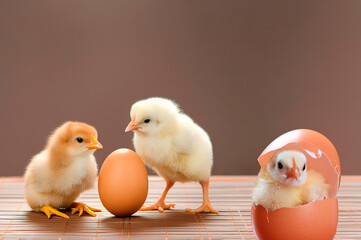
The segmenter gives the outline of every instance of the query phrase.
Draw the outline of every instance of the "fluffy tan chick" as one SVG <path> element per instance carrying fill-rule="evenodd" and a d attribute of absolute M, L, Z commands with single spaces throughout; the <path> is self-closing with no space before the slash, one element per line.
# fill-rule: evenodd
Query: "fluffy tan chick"
<path fill-rule="evenodd" d="M 208 194 L 209 186 L 209 180 L 213 163 L 212 145 L 208 134 L 188 116 L 181 112 L 177 104 L 170 100 L 162 98 L 150 98 L 134 103 L 130 112 L 131 121 L 128 125 L 125 131 L 134 131 L 134 136 L 133 141 L 136 151 L 145 163 L 156 171 L 161 176 L 166 180 L 167 185 L 162 195 L 156 203 L 150 206 L 141 208 L 141 210 L 152 210 L 156 209 L 161 212 L 175 206 L 175 204 L 165 204 L 164 201 L 169 190 L 177 181 L 182 182 L 196 181 L 201 184 L 203 191 L 203 203 L 198 209 L 188 209 L 184 210 L 194 213 L 197 213 L 210 210 L 213 213 L 218 213 L 211 205 Z"/>
<path fill-rule="evenodd" d="M 96 180 L 97 172 L 97 165 L 93 154 L 98 149 L 103 147 L 97 140 L 98 135 L 95 128 L 87 124 L 79 122 L 66 122 L 55 130 L 49 138 L 44 150 L 39 153 L 32 158 L 26 169 L 25 176 L 25 196 L 29 205 L 33 210 L 44 212 L 49 218 L 54 214 L 66 218 L 70 218 L 65 214 L 57 210 L 63 208 L 73 208 L 72 214 L 79 211 L 79 216 L 85 211 L 92 216 L 96 216 L 95 212 L 102 211 L 88 206 L 86 204 L 74 202 L 79 195 L 84 191 L 91 188 Z"/>

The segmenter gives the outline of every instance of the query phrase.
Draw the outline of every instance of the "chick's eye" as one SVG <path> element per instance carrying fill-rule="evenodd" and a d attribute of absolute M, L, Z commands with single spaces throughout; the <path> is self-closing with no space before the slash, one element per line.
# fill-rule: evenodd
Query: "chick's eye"
<path fill-rule="evenodd" d="M 149 123 L 150 121 L 150 119 L 146 119 L 145 118 L 144 123 Z"/>
<path fill-rule="evenodd" d="M 303 170 L 304 171 L 306 169 L 306 165 L 304 163 Z"/>
<path fill-rule="evenodd" d="M 82 143 L 83 142 L 83 138 L 79 137 L 76 138 L 77 142 Z"/>
<path fill-rule="evenodd" d="M 279 169 L 282 169 L 283 167 L 283 166 L 281 162 L 277 162 L 279 163 L 277 164 Z"/>

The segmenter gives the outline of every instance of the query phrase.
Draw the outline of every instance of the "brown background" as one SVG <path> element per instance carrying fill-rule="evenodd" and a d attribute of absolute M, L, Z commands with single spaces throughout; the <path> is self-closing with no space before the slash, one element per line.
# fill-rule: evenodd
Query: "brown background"
<path fill-rule="evenodd" d="M 176 1 L 96 1 L 82 0 L 26 1 L 0 0 L 0 176 L 21 175 L 30 157 L 41 150 L 50 131 L 66 120 L 84 121 L 93 125 L 98 129 L 104 149 L 96 152 L 99 165 L 111 151 L 121 147 L 132 148 L 131 140 L 132 134 L 123 132 L 129 120 L 129 108 L 134 101 L 152 96 L 160 96 L 172 98 L 210 134 L 213 142 L 215 159 L 214 174 L 256 174 L 259 169 L 256 159 L 261 152 L 274 138 L 287 131 L 297 128 L 309 128 L 320 131 L 331 139 L 340 153 L 343 174 L 360 174 L 361 120 L 361 1 Z"/>

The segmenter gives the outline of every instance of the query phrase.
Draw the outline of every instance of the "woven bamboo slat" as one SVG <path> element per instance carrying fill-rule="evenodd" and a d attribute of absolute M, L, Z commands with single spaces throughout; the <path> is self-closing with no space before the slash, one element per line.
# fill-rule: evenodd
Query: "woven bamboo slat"
<path fill-rule="evenodd" d="M 252 230 L 250 214 L 251 194 L 255 178 L 254 176 L 219 176 L 211 178 L 210 191 L 210 197 L 213 207 L 219 211 L 218 215 L 204 213 L 196 215 L 186 213 L 182 210 L 188 207 L 196 208 L 202 203 L 202 193 L 200 185 L 196 183 L 176 183 L 169 193 L 166 202 L 177 204 L 175 209 L 160 213 L 156 211 L 146 212 L 138 212 L 131 217 L 125 218 L 116 218 L 104 209 L 99 199 L 96 187 L 82 194 L 78 200 L 92 206 L 104 210 L 96 217 L 71 215 L 69 211 L 65 212 L 72 218 L 68 220 L 56 216 L 49 220 L 44 214 L 31 211 L 24 198 L 24 184 L 22 178 L 0 178 L 0 239 L 109 239 L 113 238 L 122 239 L 255 239 Z M 361 239 L 361 176 L 345 176 L 342 180 L 340 191 L 337 196 L 339 200 L 339 220 L 337 232 L 335 239 Z M 161 194 L 165 185 L 162 179 L 158 177 L 150 177 L 149 194 L 147 204 L 153 203 Z"/>

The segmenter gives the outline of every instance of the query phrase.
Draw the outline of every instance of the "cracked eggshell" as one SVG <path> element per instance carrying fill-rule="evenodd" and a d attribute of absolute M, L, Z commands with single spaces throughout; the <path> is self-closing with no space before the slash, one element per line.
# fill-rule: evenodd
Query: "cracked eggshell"
<path fill-rule="evenodd" d="M 274 239 L 282 240 L 291 239 L 333 239 L 336 232 L 338 217 L 338 202 L 335 197 L 339 189 L 341 178 L 341 168 L 337 151 L 331 142 L 323 135 L 315 131 L 306 129 L 299 129 L 285 133 L 276 139 L 263 151 L 258 160 L 262 168 L 265 168 L 276 153 L 282 150 L 298 150 L 306 155 L 308 169 L 313 169 L 322 174 L 325 178 L 326 183 L 330 185 L 329 195 L 329 199 L 315 201 L 295 208 L 281 208 L 275 211 L 269 212 L 262 206 L 253 206 L 251 211 L 253 231 L 258 239 L 265 239 L 269 240 Z"/>
<path fill-rule="evenodd" d="M 281 208 L 275 211 L 269 212 L 262 206 L 252 206 L 252 225 L 257 239 L 278 240 L 303 240 L 307 239 L 328 240 L 332 240 L 336 233 L 338 218 L 338 202 L 336 198 L 319 200 L 293 208 Z"/>
<path fill-rule="evenodd" d="M 129 149 L 118 149 L 110 154 L 105 160 L 102 166 L 99 174 L 98 183 L 99 196 L 104 207 L 111 213 L 116 216 L 125 217 L 129 216 L 136 212 L 141 208 L 145 201 L 148 193 L 148 175 L 144 164 L 139 156 L 133 151 Z"/>

